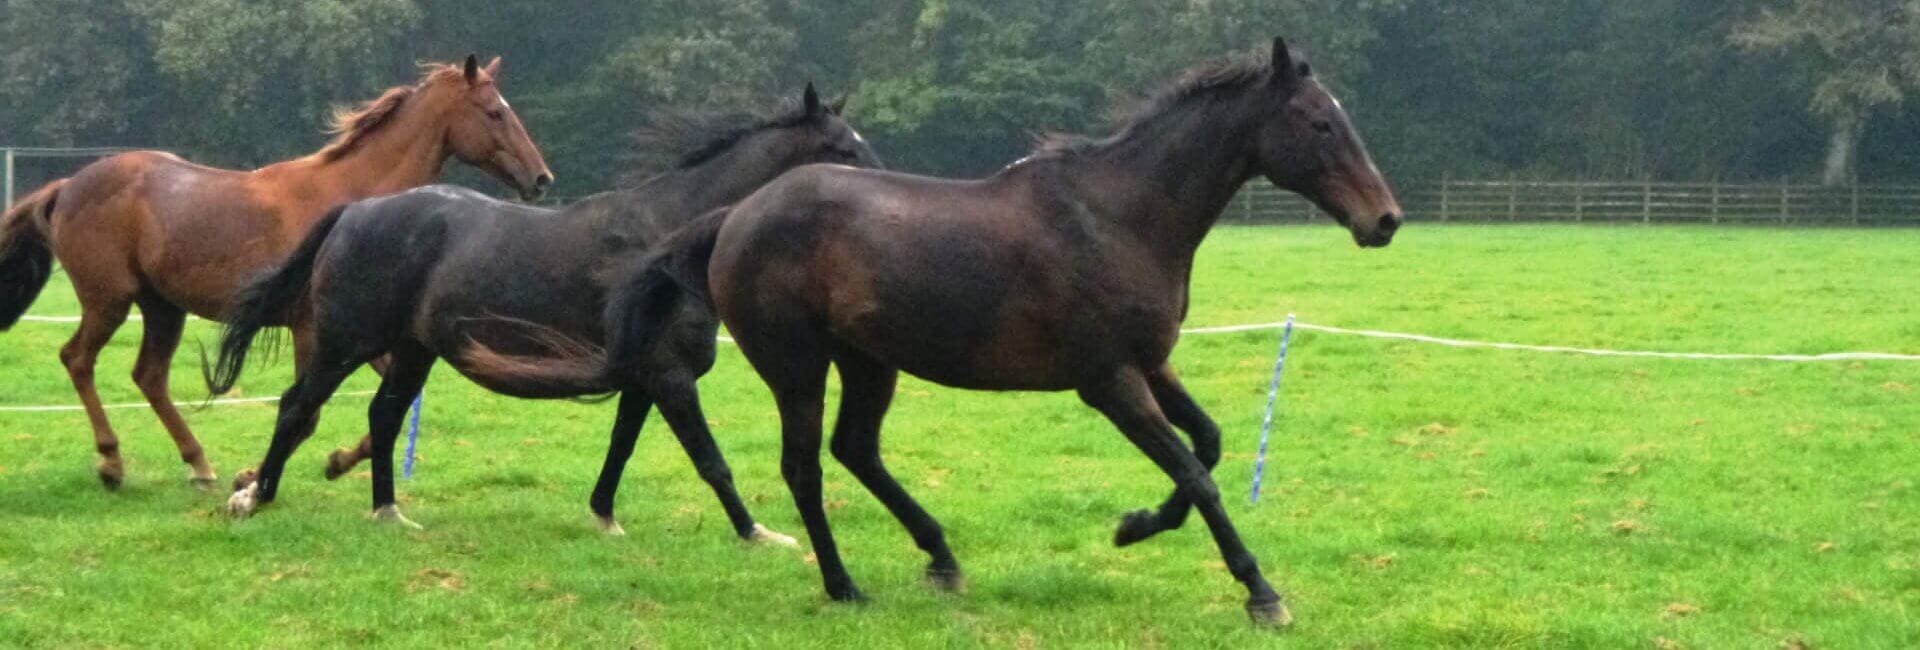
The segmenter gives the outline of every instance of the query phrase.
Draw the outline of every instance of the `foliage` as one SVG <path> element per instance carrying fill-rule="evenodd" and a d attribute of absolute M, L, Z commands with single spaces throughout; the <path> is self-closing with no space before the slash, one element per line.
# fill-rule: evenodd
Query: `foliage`
<path fill-rule="evenodd" d="M 851 93 L 853 116 L 890 162 L 907 170 L 960 175 L 985 174 L 1023 154 L 1034 131 L 1101 131 L 1105 112 L 1200 59 L 1256 48 L 1283 34 L 1305 52 L 1353 113 L 1389 174 L 1401 177 L 1493 176 L 1775 179 L 1818 172 L 1838 113 L 1855 114 L 1868 181 L 1920 174 L 1920 156 L 1902 144 L 1920 130 L 1920 115 L 1900 102 L 1920 84 L 1920 0 L 1739 0 L 1711 3 L 1670 0 L 1122 0 L 1094 3 L 1065 0 L 583 0 L 561 4 L 440 0 L 3 0 L 0 14 L 0 144 L 162 145 L 215 163 L 253 164 L 314 150 L 324 109 L 411 79 L 413 61 L 454 59 L 470 52 L 505 56 L 509 73 L 502 82 L 561 177 L 560 193 L 574 197 L 604 188 L 620 173 L 628 132 L 654 110 L 738 106 L 817 82 L 830 93 Z"/>

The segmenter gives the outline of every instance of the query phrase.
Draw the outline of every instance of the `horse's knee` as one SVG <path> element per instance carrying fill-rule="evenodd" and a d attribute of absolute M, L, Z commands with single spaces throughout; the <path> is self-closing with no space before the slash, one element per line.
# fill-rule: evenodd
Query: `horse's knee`
<path fill-rule="evenodd" d="M 1178 485 L 1179 492 L 1191 503 L 1198 504 L 1217 502 L 1220 496 L 1217 485 L 1208 477 L 1204 475 L 1183 478 Z"/>
<path fill-rule="evenodd" d="M 165 365 L 155 364 L 137 364 L 132 372 L 132 379 L 136 386 L 146 395 L 163 394 L 168 388 L 168 369 Z"/>
<path fill-rule="evenodd" d="M 724 461 L 715 460 L 703 462 L 696 462 L 695 468 L 698 474 L 702 479 L 711 484 L 730 483 L 732 479 L 730 468 Z"/>
<path fill-rule="evenodd" d="M 91 381 L 94 377 L 94 365 L 91 356 L 70 343 L 59 351 L 59 357 L 62 365 L 74 381 Z"/>

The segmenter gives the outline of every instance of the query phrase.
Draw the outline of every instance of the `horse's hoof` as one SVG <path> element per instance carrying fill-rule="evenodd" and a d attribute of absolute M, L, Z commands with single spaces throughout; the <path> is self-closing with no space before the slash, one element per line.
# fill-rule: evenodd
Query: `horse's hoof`
<path fill-rule="evenodd" d="M 215 490 L 217 485 L 218 479 L 216 475 L 210 475 L 208 476 L 192 476 L 189 480 L 191 485 L 198 490 L 204 492 L 211 492 Z"/>
<path fill-rule="evenodd" d="M 958 569 L 937 569 L 929 568 L 926 572 L 925 577 L 926 581 L 935 588 L 944 592 L 956 594 L 964 593 L 966 589 L 966 583 L 963 573 Z"/>
<path fill-rule="evenodd" d="M 334 481 L 347 474 L 356 463 L 342 458 L 342 456 L 352 453 L 352 450 L 341 448 L 330 453 L 325 470 L 325 478 L 329 481 Z"/>
<path fill-rule="evenodd" d="M 1282 628 L 1290 626 L 1293 621 L 1292 615 L 1282 601 L 1276 601 L 1269 603 L 1249 603 L 1246 608 L 1252 622 L 1256 627 L 1271 628 Z"/>
<path fill-rule="evenodd" d="M 1145 540 L 1162 531 L 1153 513 L 1147 510 L 1137 510 L 1124 516 L 1116 531 L 1114 541 L 1116 547 L 1125 547 Z"/>
<path fill-rule="evenodd" d="M 829 596 L 831 600 L 838 603 L 861 604 L 869 602 L 868 597 L 860 590 L 856 586 L 848 585 L 838 589 L 829 589 Z"/>
<path fill-rule="evenodd" d="M 391 504 L 375 509 L 369 516 L 378 523 L 396 525 L 409 530 L 424 530 L 424 527 L 414 522 L 402 515 L 396 506 Z"/>
<path fill-rule="evenodd" d="M 749 544 L 779 546 L 791 548 L 799 548 L 800 544 L 796 538 L 773 531 L 761 524 L 755 523 L 753 530 L 742 540 Z"/>
<path fill-rule="evenodd" d="M 237 492 L 257 483 L 258 477 L 257 469 L 244 469 L 237 473 L 232 484 L 233 491 Z"/>
<path fill-rule="evenodd" d="M 624 530 L 612 516 L 600 516 L 596 515 L 598 526 L 602 533 L 609 536 L 625 536 L 626 534 Z"/>
<path fill-rule="evenodd" d="M 230 518 L 237 519 L 244 519 L 249 517 L 257 510 L 257 486 L 251 483 L 245 486 L 235 490 L 227 502 L 227 513 Z"/>
<path fill-rule="evenodd" d="M 98 476 L 104 488 L 109 491 L 117 491 L 124 483 L 124 471 L 122 467 L 102 463 L 97 468 Z"/>

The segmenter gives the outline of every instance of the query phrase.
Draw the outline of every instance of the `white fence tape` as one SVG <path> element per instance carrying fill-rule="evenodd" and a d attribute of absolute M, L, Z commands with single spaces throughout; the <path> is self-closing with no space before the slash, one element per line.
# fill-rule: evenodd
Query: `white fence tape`
<path fill-rule="evenodd" d="M 1381 339 L 1401 340 L 1452 347 L 1494 349 L 1600 356 L 1702 360 L 1749 360 L 1790 362 L 1875 361 L 1897 361 L 1920 362 L 1920 355 L 1873 352 L 1850 352 L 1807 355 L 1671 352 L 1595 349 L 1453 339 L 1414 334 L 1369 330 L 1362 330 L 1295 322 L 1295 328 L 1332 334 Z M 1191 335 L 1223 334 L 1282 329 L 1284 322 L 1188 329 L 1182 333 Z"/>
<path fill-rule="evenodd" d="M 1598 349 L 1454 339 L 1407 333 L 1356 329 L 1297 322 L 1296 328 L 1330 334 L 1405 341 L 1462 348 L 1496 349 L 1582 355 L 1699 360 L 1768 361 L 1791 362 L 1885 361 L 1920 362 L 1920 355 L 1877 352 L 1845 352 L 1807 355 L 1675 352 Z M 1183 329 L 1185 335 L 1229 334 L 1283 329 L 1285 322 Z M 29 316 L 22 320 L 43 322 L 78 323 L 80 317 L 58 316 Z M 718 340 L 727 343 L 735 342 L 730 337 L 722 336 Z M 132 315 L 128 320 L 140 320 L 139 315 Z"/>
<path fill-rule="evenodd" d="M 21 318 L 22 321 L 61 323 L 79 323 L 82 319 L 77 316 L 41 316 L 27 315 Z M 136 314 L 128 316 L 126 320 L 130 322 L 134 322 L 143 320 L 141 315 Z M 187 320 L 202 320 L 200 317 L 189 314 Z"/>
<path fill-rule="evenodd" d="M 220 399 L 203 402 L 188 402 L 178 401 L 174 402 L 175 407 L 196 408 L 204 405 L 213 406 L 241 404 L 278 402 L 280 397 L 269 397 Z M 0 412 L 51 412 L 84 411 L 84 405 L 69 405 L 37 406 L 0 406 Z M 150 404 L 146 402 L 106 404 L 102 408 L 113 409 L 149 408 Z M 335 397 L 361 397 L 374 395 L 377 391 L 358 391 L 335 394 Z"/>
<path fill-rule="evenodd" d="M 1595 356 L 1703 360 L 1794 362 L 1877 361 L 1920 362 L 1920 355 L 1873 352 L 1849 352 L 1806 355 L 1673 352 L 1596 349 L 1454 339 L 1415 334 L 1345 328 L 1296 322 L 1295 328 L 1337 335 L 1404 341 L 1460 348 L 1494 349 Z M 1283 329 L 1286 322 L 1183 329 L 1184 335 L 1218 335 Z M 79 404 L 53 406 L 0 406 L 0 412 L 35 412 L 84 410 Z M 204 404 L 217 405 L 278 401 L 277 397 L 213 400 Z M 78 317 L 26 316 L 24 320 L 47 322 L 78 322 Z M 146 408 L 148 403 L 134 403 L 106 405 L 109 409 Z M 195 407 L 203 404 L 198 402 L 175 402 L 179 406 Z M 735 343 L 731 337 L 721 336 L 717 340 L 727 343 Z M 365 396 L 373 392 L 342 393 L 342 395 Z"/>

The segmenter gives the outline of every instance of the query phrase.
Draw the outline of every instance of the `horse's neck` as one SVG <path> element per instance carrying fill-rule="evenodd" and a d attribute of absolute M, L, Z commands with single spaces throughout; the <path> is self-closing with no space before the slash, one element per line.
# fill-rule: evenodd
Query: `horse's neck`
<path fill-rule="evenodd" d="M 443 111 L 428 102 L 422 101 L 402 108 L 393 123 L 384 125 L 339 157 L 328 160 L 312 159 L 312 164 L 304 170 L 317 191 L 335 201 L 347 201 L 393 193 L 431 183 L 438 178 L 448 157 Z"/>
<path fill-rule="evenodd" d="M 617 232 L 629 242 L 651 242 L 710 211 L 736 203 L 779 175 L 785 168 L 759 157 L 749 156 L 737 148 L 693 167 L 670 170 L 644 182 L 640 186 L 617 193 L 617 209 L 603 213 L 600 217 L 609 221 L 601 226 L 608 232 Z"/>
<path fill-rule="evenodd" d="M 1252 175 L 1244 152 L 1253 127 L 1219 119 L 1211 111 L 1226 110 L 1218 107 L 1194 109 L 1161 117 L 1079 155 L 1081 184 L 1101 190 L 1105 211 L 1122 227 L 1131 231 L 1167 256 L 1184 257 L 1186 263 L 1239 189 Z"/>
<path fill-rule="evenodd" d="M 684 216 L 690 220 L 708 211 L 740 201 L 784 172 L 789 166 L 783 165 L 743 142 L 720 154 L 693 167 L 674 171 L 670 180 L 683 188 L 684 205 L 694 212 Z"/>

